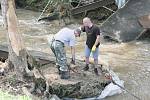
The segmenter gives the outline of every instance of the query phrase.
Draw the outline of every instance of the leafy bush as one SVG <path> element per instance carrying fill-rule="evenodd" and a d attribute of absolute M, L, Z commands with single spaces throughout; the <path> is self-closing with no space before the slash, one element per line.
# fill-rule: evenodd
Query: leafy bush
<path fill-rule="evenodd" d="M 30 97 L 26 96 L 19 96 L 21 95 L 16 96 L 9 94 L 10 93 L 0 91 L 0 100 L 32 100 Z"/>

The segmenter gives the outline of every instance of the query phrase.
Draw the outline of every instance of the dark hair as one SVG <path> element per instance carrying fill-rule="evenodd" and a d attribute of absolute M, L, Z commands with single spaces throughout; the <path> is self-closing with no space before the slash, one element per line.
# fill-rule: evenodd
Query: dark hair
<path fill-rule="evenodd" d="M 75 29 L 75 33 L 76 31 L 79 35 L 80 37 L 81 31 L 80 29 Z"/>

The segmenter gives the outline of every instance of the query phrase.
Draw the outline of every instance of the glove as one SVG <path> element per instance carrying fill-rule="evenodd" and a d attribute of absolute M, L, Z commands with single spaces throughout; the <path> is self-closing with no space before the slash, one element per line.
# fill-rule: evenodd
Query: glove
<path fill-rule="evenodd" d="M 70 63 L 75 65 L 75 60 L 72 58 Z"/>
<path fill-rule="evenodd" d="M 96 46 L 94 44 L 91 51 L 94 52 L 96 50 Z"/>

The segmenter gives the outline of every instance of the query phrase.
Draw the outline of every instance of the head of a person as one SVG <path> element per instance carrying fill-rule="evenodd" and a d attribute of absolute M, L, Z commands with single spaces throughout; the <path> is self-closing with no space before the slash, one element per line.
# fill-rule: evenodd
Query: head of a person
<path fill-rule="evenodd" d="M 75 28 L 74 33 L 76 37 L 80 37 L 81 31 L 80 29 L 76 29 Z"/>
<path fill-rule="evenodd" d="M 91 27 L 93 24 L 91 21 L 91 19 L 87 17 L 86 16 L 83 20 L 83 26 Z"/>

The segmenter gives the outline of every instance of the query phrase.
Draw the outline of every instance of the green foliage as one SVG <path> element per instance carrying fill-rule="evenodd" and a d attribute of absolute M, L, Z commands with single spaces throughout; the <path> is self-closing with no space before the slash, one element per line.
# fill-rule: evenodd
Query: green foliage
<path fill-rule="evenodd" d="M 25 96 L 18 96 L 20 95 L 16 96 L 12 95 L 6 92 L 4 92 L 0 91 L 0 100 L 33 100 L 29 97 Z"/>

